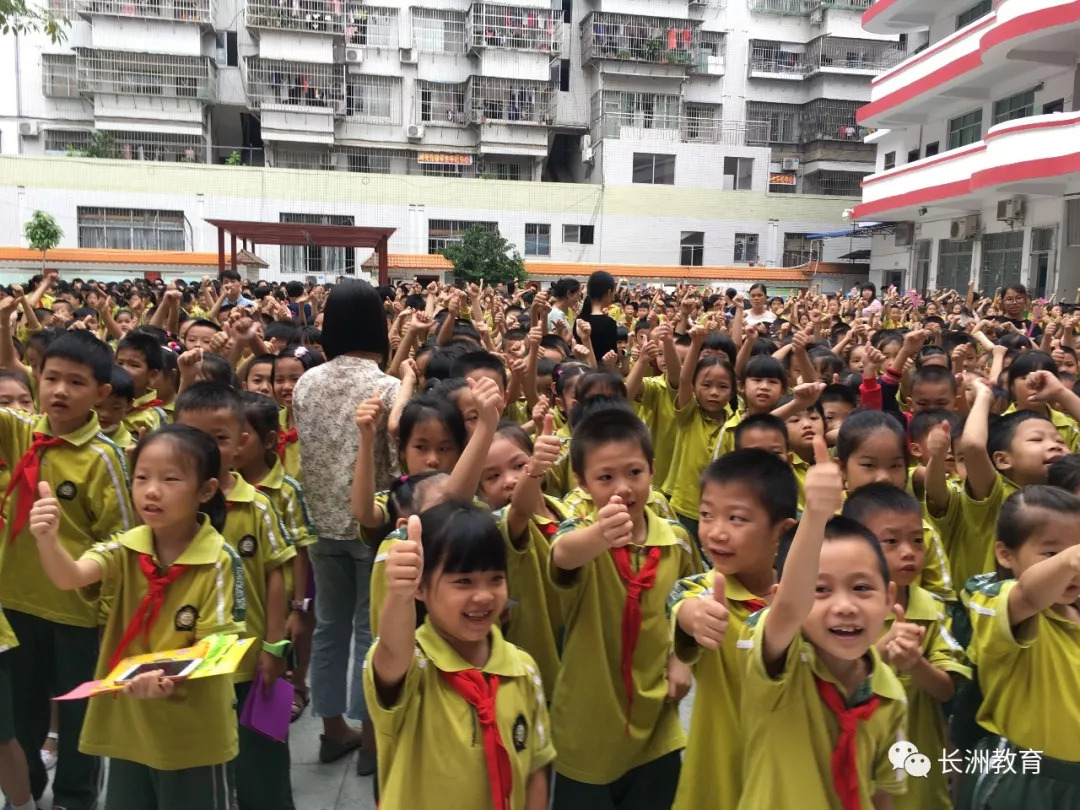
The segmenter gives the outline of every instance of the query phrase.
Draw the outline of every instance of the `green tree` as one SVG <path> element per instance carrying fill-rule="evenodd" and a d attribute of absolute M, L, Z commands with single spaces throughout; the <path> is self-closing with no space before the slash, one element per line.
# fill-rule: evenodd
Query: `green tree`
<path fill-rule="evenodd" d="M 442 253 L 454 266 L 455 277 L 460 281 L 478 283 L 482 280 L 489 285 L 513 281 L 522 282 L 526 276 L 524 264 L 521 256 L 511 243 L 497 232 L 491 231 L 480 225 L 473 225 L 463 235 L 460 241 L 448 245 Z"/>
<path fill-rule="evenodd" d="M 47 251 L 56 247 L 63 236 L 63 231 L 51 215 L 39 210 L 35 210 L 30 219 L 24 226 L 24 233 L 31 248 L 40 251 L 42 256 L 42 271 L 44 274 Z"/>
<path fill-rule="evenodd" d="M 0 0 L 0 33 L 5 34 L 13 33 L 17 35 L 34 31 L 41 31 L 47 34 L 54 44 L 64 40 L 66 34 L 64 28 L 65 20 L 50 13 L 26 4 L 25 0 Z"/>

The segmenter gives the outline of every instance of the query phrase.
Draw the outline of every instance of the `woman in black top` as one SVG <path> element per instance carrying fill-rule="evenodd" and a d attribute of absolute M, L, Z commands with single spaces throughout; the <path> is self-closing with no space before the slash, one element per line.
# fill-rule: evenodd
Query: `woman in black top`
<path fill-rule="evenodd" d="M 617 351 L 617 325 L 614 319 L 606 314 L 606 310 L 613 303 L 616 286 L 615 278 L 607 271 L 595 271 L 589 277 L 586 288 L 586 296 L 582 304 L 581 313 L 575 321 L 575 335 L 577 324 L 583 320 L 591 325 L 591 339 L 595 357 L 598 363 L 602 362 L 605 355 L 610 351 Z"/>

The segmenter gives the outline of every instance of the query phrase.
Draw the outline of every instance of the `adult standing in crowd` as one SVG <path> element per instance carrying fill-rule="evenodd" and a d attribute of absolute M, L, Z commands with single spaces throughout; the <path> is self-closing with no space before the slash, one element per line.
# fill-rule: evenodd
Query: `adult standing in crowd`
<path fill-rule="evenodd" d="M 591 327 L 591 340 L 596 360 L 601 361 L 609 351 L 614 352 L 618 347 L 617 322 L 606 313 L 613 303 L 616 289 L 616 280 L 609 272 L 600 270 L 592 273 L 587 281 L 585 298 L 582 304 L 581 311 L 576 321 L 589 323 Z"/>
<path fill-rule="evenodd" d="M 766 286 L 762 283 L 756 283 L 749 288 L 750 310 L 744 315 L 744 323 L 748 326 L 756 326 L 763 323 L 770 327 L 776 320 L 778 316 L 768 308 L 768 294 Z"/>
<path fill-rule="evenodd" d="M 552 308 L 548 315 L 548 329 L 554 331 L 559 321 L 566 321 L 568 326 L 572 325 L 573 321 L 576 317 L 577 307 L 581 300 L 582 295 L 580 282 L 573 278 L 562 278 L 554 283 L 551 287 L 550 292 L 552 299 Z"/>
<path fill-rule="evenodd" d="M 348 280 L 334 286 L 325 304 L 322 343 L 328 362 L 305 373 L 294 391 L 294 407 L 307 499 L 319 540 L 309 550 L 316 589 L 316 628 L 313 639 L 311 672 L 312 712 L 324 720 L 319 759 L 328 763 L 363 745 L 356 770 L 364 776 L 375 771 L 374 737 L 366 712 L 362 681 L 362 663 L 371 644 L 369 605 L 373 550 L 358 539 L 358 525 L 350 510 L 350 492 L 357 449 L 356 406 L 378 392 L 388 414 L 400 389 L 400 381 L 384 373 L 389 347 L 385 317 L 379 291 L 364 281 Z M 387 489 L 397 466 L 386 431 L 378 432 L 375 451 L 376 488 Z M 353 646 L 353 675 L 346 692 L 350 642 Z M 345 715 L 353 719 L 365 718 L 362 733 L 346 722 Z"/>

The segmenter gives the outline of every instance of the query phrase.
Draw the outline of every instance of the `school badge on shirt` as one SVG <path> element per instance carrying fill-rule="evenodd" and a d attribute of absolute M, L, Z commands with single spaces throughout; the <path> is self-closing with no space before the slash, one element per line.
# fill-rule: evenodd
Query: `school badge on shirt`
<path fill-rule="evenodd" d="M 77 494 L 77 486 L 71 481 L 64 481 L 57 487 L 56 492 L 58 498 L 69 501 L 74 499 Z"/>
<path fill-rule="evenodd" d="M 528 731 L 527 722 L 523 714 L 519 714 L 514 723 L 512 730 L 512 740 L 514 748 L 516 752 L 520 752 L 525 751 Z"/>
<path fill-rule="evenodd" d="M 251 557 L 255 555 L 257 547 L 257 542 L 255 537 L 251 535 L 246 535 L 240 539 L 237 548 L 238 552 L 241 557 Z"/>
<path fill-rule="evenodd" d="M 174 625 L 176 630 L 181 631 L 190 631 L 195 629 L 198 617 L 198 611 L 196 607 L 192 605 L 185 605 L 179 609 L 175 615 Z"/>

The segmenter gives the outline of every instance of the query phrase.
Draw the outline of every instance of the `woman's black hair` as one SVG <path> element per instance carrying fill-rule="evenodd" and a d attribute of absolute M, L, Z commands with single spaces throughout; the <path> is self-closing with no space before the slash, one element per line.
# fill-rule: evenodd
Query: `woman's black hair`
<path fill-rule="evenodd" d="M 551 285 L 549 292 L 552 297 L 556 299 L 563 299 L 579 291 L 581 287 L 580 281 L 574 278 L 569 277 L 559 279 Z"/>
<path fill-rule="evenodd" d="M 423 394 L 407 403 L 403 410 L 399 423 L 399 436 L 398 440 L 399 452 L 403 453 L 416 426 L 430 420 L 442 422 L 459 453 L 464 451 L 467 440 L 466 428 L 462 414 L 455 404 L 447 399 L 430 394 Z"/>
<path fill-rule="evenodd" d="M 345 279 L 333 287 L 325 303 L 321 344 L 329 360 L 353 352 L 363 352 L 380 357 L 384 367 L 388 359 L 389 339 L 384 320 L 382 298 L 376 289 L 366 282 L 358 279 Z"/>
<path fill-rule="evenodd" d="M 1033 350 L 1019 353 L 1006 371 L 1007 389 L 1012 393 L 1014 384 L 1017 379 L 1027 376 L 1035 371 L 1043 370 L 1048 371 L 1057 378 L 1059 372 L 1056 364 L 1048 353 L 1037 350 Z"/>
<path fill-rule="evenodd" d="M 469 502 L 452 500 L 435 506 L 421 513 L 424 564 L 423 577 L 425 581 L 440 567 L 445 574 L 463 574 L 477 571 L 488 572 L 506 571 L 507 565 L 506 545 L 496 523 L 489 510 L 476 506 Z"/>
<path fill-rule="evenodd" d="M 191 458 L 194 462 L 199 487 L 209 480 L 218 478 L 221 468 L 221 456 L 216 442 L 210 435 L 198 429 L 183 424 L 168 424 L 154 431 L 140 441 L 134 449 L 131 464 L 132 472 L 137 473 L 138 460 L 147 447 L 159 441 L 169 441 L 180 452 Z M 221 532 L 224 528 L 227 510 L 225 497 L 220 487 L 213 496 L 199 507 L 199 511 L 205 514 L 215 530 Z"/>
<path fill-rule="evenodd" d="M 861 284 L 859 288 L 860 294 L 868 290 L 872 292 L 871 301 L 876 297 L 877 290 L 875 285 L 871 282 L 868 281 Z"/>
<path fill-rule="evenodd" d="M 879 431 L 884 430 L 894 434 L 901 447 L 906 461 L 908 450 L 905 432 L 899 421 L 882 411 L 875 410 L 855 409 L 845 420 L 838 433 L 836 444 L 836 458 L 843 465 L 856 451 L 866 438 Z"/>
<path fill-rule="evenodd" d="M 768 299 L 768 294 L 767 289 L 765 284 L 760 282 L 752 284 L 748 291 L 748 294 L 753 292 L 756 290 L 760 290 Z"/>
<path fill-rule="evenodd" d="M 599 270 L 593 272 L 588 278 L 586 286 L 586 293 L 582 303 L 581 311 L 582 315 L 587 318 L 592 314 L 591 307 L 594 300 L 602 299 L 607 293 L 615 290 L 617 285 L 614 276 L 607 271 Z"/>
<path fill-rule="evenodd" d="M 1002 505 L 996 526 L 996 540 L 1006 548 L 1014 551 L 1022 547 L 1037 530 L 1045 524 L 1048 512 L 1080 519 L 1080 500 L 1072 493 L 1058 487 L 1043 485 L 1032 485 L 1011 494 Z M 998 579 L 1008 578 L 1010 573 L 998 564 Z"/>

